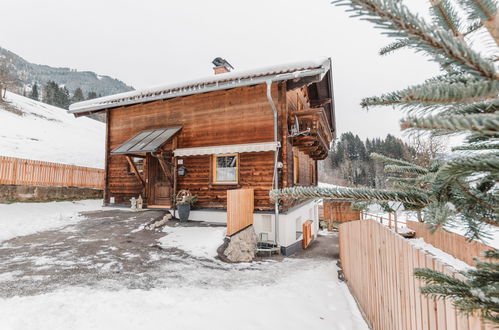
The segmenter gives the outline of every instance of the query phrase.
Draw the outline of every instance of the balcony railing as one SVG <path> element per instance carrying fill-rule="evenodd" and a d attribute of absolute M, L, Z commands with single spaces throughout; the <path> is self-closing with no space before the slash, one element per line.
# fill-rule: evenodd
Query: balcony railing
<path fill-rule="evenodd" d="M 290 113 L 292 121 L 298 121 L 298 125 L 299 129 L 290 136 L 292 139 L 292 144 L 308 155 L 312 158 L 317 160 L 326 158 L 330 149 L 330 145 L 333 139 L 330 126 L 328 122 L 326 114 L 323 108 L 307 108 L 309 109 L 297 110 Z"/>

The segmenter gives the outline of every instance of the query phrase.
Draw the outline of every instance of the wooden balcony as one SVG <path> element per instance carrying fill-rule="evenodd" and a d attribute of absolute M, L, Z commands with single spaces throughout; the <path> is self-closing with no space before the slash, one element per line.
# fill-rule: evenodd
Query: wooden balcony
<path fill-rule="evenodd" d="M 291 135 L 292 141 L 292 145 L 297 147 L 312 158 L 316 160 L 324 159 L 327 157 L 333 137 L 331 131 L 324 108 L 310 108 L 291 112 L 290 119 L 293 122 L 298 121 L 299 131 Z"/>

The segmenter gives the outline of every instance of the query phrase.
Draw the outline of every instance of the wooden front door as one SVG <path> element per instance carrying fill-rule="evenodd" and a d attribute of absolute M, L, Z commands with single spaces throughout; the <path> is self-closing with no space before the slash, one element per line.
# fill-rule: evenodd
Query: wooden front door
<path fill-rule="evenodd" d="M 173 183 L 171 177 L 174 174 L 170 165 L 172 163 L 168 161 L 163 161 L 163 166 L 161 166 L 160 161 L 155 157 L 151 155 L 148 155 L 148 178 L 149 200 L 149 205 L 157 205 L 171 207 L 172 203 Z M 165 170 L 172 174 L 169 175 L 165 174 Z"/>

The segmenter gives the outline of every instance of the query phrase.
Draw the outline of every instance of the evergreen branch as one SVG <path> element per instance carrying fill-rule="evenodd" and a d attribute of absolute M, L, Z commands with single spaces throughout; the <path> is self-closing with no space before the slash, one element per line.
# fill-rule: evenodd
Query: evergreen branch
<path fill-rule="evenodd" d="M 464 186 L 460 180 L 456 180 L 457 183 L 461 189 L 465 194 L 476 202 L 483 205 L 484 206 L 493 209 L 499 207 L 490 203 L 489 203 L 484 199 L 479 198 L 472 193 L 468 188 Z"/>
<path fill-rule="evenodd" d="M 483 27 L 483 23 L 479 20 L 474 22 L 467 28 L 467 31 L 462 35 L 465 36 L 466 36 L 478 30 L 482 27 Z"/>
<path fill-rule="evenodd" d="M 499 114 L 476 114 L 465 116 L 460 115 L 450 116 L 429 116 L 420 118 L 414 117 L 405 119 L 401 124 L 402 129 L 413 128 L 428 130 L 437 130 L 451 132 L 474 131 L 486 135 L 494 137 L 499 135 Z"/>
<path fill-rule="evenodd" d="M 497 13 L 497 2 L 493 0 L 459 0 L 459 2 L 462 6 L 462 7 L 466 9 L 471 20 L 480 19 L 482 22 L 488 20 L 494 20 Z"/>
<path fill-rule="evenodd" d="M 386 55 L 393 52 L 397 50 L 405 47 L 409 45 L 410 43 L 407 39 L 403 39 L 394 42 L 384 47 L 379 51 L 379 55 Z"/>
<path fill-rule="evenodd" d="M 447 163 L 438 170 L 436 177 L 433 183 L 433 188 L 436 195 L 440 195 L 441 190 L 452 181 L 477 173 L 483 172 L 498 173 L 499 171 L 499 155 L 493 154 L 483 154 L 474 156 L 455 159 Z"/>
<path fill-rule="evenodd" d="M 494 143 L 496 144 L 474 144 L 461 146 L 455 147 L 452 148 L 452 151 L 469 151 L 488 150 L 499 149 L 499 143 Z"/>
<path fill-rule="evenodd" d="M 416 165 L 412 166 L 407 166 L 389 165 L 385 165 L 385 171 L 390 172 L 402 173 L 411 174 L 424 174 L 428 173 L 428 170 Z"/>
<path fill-rule="evenodd" d="M 365 98 L 361 102 L 362 107 L 386 105 L 400 105 L 413 106 L 417 107 L 422 105 L 435 104 L 464 103 L 483 101 L 485 99 L 495 99 L 499 91 L 499 81 L 491 80 L 477 80 L 467 83 L 429 82 L 402 90 L 389 93 L 376 97 Z"/>
<path fill-rule="evenodd" d="M 454 36 L 459 37 L 461 36 L 460 29 L 460 22 L 457 13 L 448 0 L 430 0 L 432 7 L 431 13 L 433 17 L 435 22 L 439 25 L 451 31 Z"/>
<path fill-rule="evenodd" d="M 415 268 L 414 271 L 414 275 L 419 279 L 424 281 L 428 284 L 437 284 L 444 283 L 450 285 L 459 286 L 463 284 L 463 281 L 446 274 L 437 271 L 424 268 Z"/>
<path fill-rule="evenodd" d="M 402 166 L 414 166 L 416 165 L 412 163 L 407 161 L 393 158 L 377 153 L 372 152 L 369 156 L 371 158 L 375 160 L 381 161 L 382 163 L 387 164 Z"/>
<path fill-rule="evenodd" d="M 346 11 L 354 12 L 354 16 L 360 16 L 376 25 L 380 28 L 385 30 L 384 34 L 401 39 L 408 39 L 411 43 L 412 47 L 432 55 L 435 61 L 446 65 L 450 60 L 462 69 L 471 73 L 492 79 L 496 79 L 496 74 L 494 66 L 485 59 L 477 52 L 472 49 L 460 38 L 456 38 L 450 32 L 428 24 L 422 19 L 416 15 L 410 12 L 408 8 L 400 2 L 391 2 L 380 0 L 335 0 L 331 3 L 341 6 L 348 6 L 351 8 Z"/>
<path fill-rule="evenodd" d="M 470 114 L 493 113 L 499 111 L 499 98 L 495 98 L 487 101 L 476 102 L 474 103 L 448 107 L 445 111 L 440 114 L 441 116 L 448 115 L 457 115 L 462 114 L 460 115 Z"/>
<path fill-rule="evenodd" d="M 300 199 L 304 200 L 321 199 L 352 200 L 350 201 L 391 201 L 415 204 L 424 205 L 429 203 L 429 199 L 424 195 L 416 193 L 410 193 L 402 191 L 394 191 L 378 189 L 350 188 L 343 187 L 333 188 L 305 187 L 295 186 L 295 187 L 279 189 L 270 191 L 270 197 L 272 200 L 289 199 Z"/>

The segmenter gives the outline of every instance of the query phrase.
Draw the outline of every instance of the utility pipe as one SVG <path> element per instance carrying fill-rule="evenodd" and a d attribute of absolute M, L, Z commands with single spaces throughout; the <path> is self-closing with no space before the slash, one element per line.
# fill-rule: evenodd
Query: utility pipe
<path fill-rule="evenodd" d="M 279 148 L 280 146 L 278 138 L 278 114 L 276 106 L 272 98 L 271 91 L 272 84 L 272 80 L 266 80 L 267 88 L 267 99 L 271 106 L 273 111 L 274 125 L 274 141 L 276 145 L 274 155 L 274 163 L 273 184 L 273 188 L 277 190 L 279 186 L 278 183 L 278 162 Z M 279 224 L 279 202 L 276 198 L 274 206 L 275 208 L 275 242 L 278 246 Z"/>

